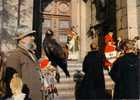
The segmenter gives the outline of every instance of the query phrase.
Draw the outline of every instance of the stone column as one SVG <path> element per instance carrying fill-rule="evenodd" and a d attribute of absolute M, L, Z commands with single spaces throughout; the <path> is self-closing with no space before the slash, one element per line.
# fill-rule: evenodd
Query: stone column
<path fill-rule="evenodd" d="M 138 29 L 137 16 L 137 11 L 136 4 L 136 0 L 127 0 L 127 15 L 128 19 L 127 17 L 128 23 L 128 37 L 129 39 L 133 39 L 135 36 L 138 36 Z"/>
<path fill-rule="evenodd" d="M 80 35 L 80 39 L 81 41 L 80 44 L 81 42 L 80 47 L 80 57 L 83 58 L 85 57 L 83 56 L 85 56 L 87 51 L 86 48 L 86 31 L 87 33 L 86 26 L 87 26 L 86 19 L 86 3 L 83 2 L 83 0 L 80 0 L 80 6 L 81 4 L 80 9 L 81 9 L 80 14 L 81 12 L 80 17 L 80 23 L 81 21 L 80 26 L 80 31 L 81 29 Z"/>
<path fill-rule="evenodd" d="M 86 53 L 86 3 L 83 2 L 83 0 L 71 0 L 72 8 L 72 26 L 76 26 L 76 30 L 75 30 L 78 34 L 80 37 L 80 47 L 79 58 L 82 58 L 80 59 L 84 58 L 84 57 Z"/>
<path fill-rule="evenodd" d="M 71 0 L 71 21 L 72 19 L 71 23 L 72 21 L 71 26 L 75 26 L 76 28 L 73 30 L 78 33 L 77 34 L 80 36 L 81 34 L 81 30 L 80 29 L 81 25 L 80 22 L 81 24 L 80 19 L 80 0 Z M 73 55 L 72 58 L 75 59 L 73 58 L 79 59 L 80 57 L 80 52 L 82 51 L 78 51 L 77 54 L 78 55 Z M 80 42 L 81 42 L 81 41 L 80 40 Z M 79 43 L 79 45 L 80 45 L 80 44 Z"/>

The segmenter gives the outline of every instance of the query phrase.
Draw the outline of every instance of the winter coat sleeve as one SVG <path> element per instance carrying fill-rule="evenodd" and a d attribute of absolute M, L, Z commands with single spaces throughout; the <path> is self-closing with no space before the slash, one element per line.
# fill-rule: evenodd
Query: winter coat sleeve
<path fill-rule="evenodd" d="M 5 71 L 5 75 L 4 78 L 6 81 L 10 81 L 10 80 L 13 76 L 13 74 L 19 72 L 20 69 L 19 68 L 20 63 L 19 58 L 18 52 L 17 54 L 15 53 L 10 53 L 7 55 L 7 59 L 5 67 L 6 67 Z"/>
<path fill-rule="evenodd" d="M 87 64 L 88 66 L 88 59 L 87 55 L 84 59 L 82 67 L 82 71 L 85 73 L 87 73 L 88 69 Z"/>
<path fill-rule="evenodd" d="M 14 53 L 10 53 L 7 57 L 6 67 L 7 65 L 7 67 L 11 67 L 16 70 L 18 71 L 16 72 L 20 72 L 19 69 L 19 68 L 21 65 L 21 60 L 20 62 L 21 58 L 20 60 L 21 56 L 20 58 L 21 54 L 18 54 L 20 53 L 15 51 Z"/>
<path fill-rule="evenodd" d="M 113 63 L 111 71 L 110 70 L 109 74 L 114 82 L 118 82 L 120 79 L 120 68 L 119 64 L 121 63 L 119 58 L 118 60 L 117 60 Z"/>

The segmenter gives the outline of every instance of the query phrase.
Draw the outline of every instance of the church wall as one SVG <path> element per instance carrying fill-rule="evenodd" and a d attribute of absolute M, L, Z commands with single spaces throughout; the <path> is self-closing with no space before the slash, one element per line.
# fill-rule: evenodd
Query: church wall
<path fill-rule="evenodd" d="M 116 22 L 117 26 L 116 24 L 117 28 L 116 26 L 117 30 L 116 28 L 117 32 L 117 37 L 126 38 L 127 38 L 127 4 L 126 0 L 116 0 Z"/>
<path fill-rule="evenodd" d="M 18 24 L 21 25 L 26 25 L 30 27 L 28 28 L 32 28 L 32 21 L 33 5 L 33 0 L 22 0 L 21 3 L 20 14 L 20 18 L 18 15 L 18 0 L 3 0 L 3 6 L 0 7 L 3 7 L 3 13 L 0 14 L 2 14 L 0 18 L 2 22 L 0 23 L 1 25 L 1 45 L 2 43 L 1 47 L 3 51 L 7 51 L 15 48 L 16 46 L 16 41 L 12 38 L 16 35 L 15 34 Z M 19 24 L 18 21 L 19 17 L 20 19 Z M 1 1 L 2 3 L 2 0 Z"/>
<path fill-rule="evenodd" d="M 133 0 L 127 0 L 127 13 L 128 27 L 128 39 L 134 39 L 134 37 L 138 35 L 138 27 L 137 14 L 136 0 L 131 1 Z"/>
<path fill-rule="evenodd" d="M 89 31 L 90 26 L 94 26 L 96 23 L 96 9 L 94 3 L 93 5 L 93 2 L 91 6 L 91 1 L 89 0 L 86 4 L 86 33 L 87 35 L 88 29 Z M 88 37 L 86 34 L 86 49 L 87 52 L 90 51 L 90 46 L 91 42 L 95 41 L 93 42 L 98 43 L 97 38 L 93 38 L 93 39 L 90 37 Z M 91 7 L 92 7 L 92 8 L 91 9 Z"/>
<path fill-rule="evenodd" d="M 138 28 L 138 34 L 140 37 L 140 0 L 137 0 L 136 5 L 137 3 L 137 16 Z"/>
<path fill-rule="evenodd" d="M 139 20 L 140 14 L 139 9 L 140 11 L 140 1 L 138 0 L 116 0 L 116 12 L 117 28 L 117 36 L 120 37 L 127 39 L 128 37 L 128 39 L 132 39 L 136 36 L 137 36 L 139 31 L 140 31 L 139 27 L 140 25 Z"/>

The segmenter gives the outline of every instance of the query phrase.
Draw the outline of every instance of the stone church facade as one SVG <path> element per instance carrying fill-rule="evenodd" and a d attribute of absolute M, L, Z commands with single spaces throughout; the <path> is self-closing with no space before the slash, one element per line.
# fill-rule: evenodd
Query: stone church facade
<path fill-rule="evenodd" d="M 124 38 L 127 38 L 132 39 L 136 36 L 140 36 L 140 22 L 139 24 L 140 16 L 139 18 L 140 14 L 140 1 L 138 0 L 117 0 L 116 5 L 117 5 L 116 10 L 117 27 L 117 32 L 118 36 L 120 36 Z"/>
<path fill-rule="evenodd" d="M 116 37 L 121 37 L 125 39 L 127 38 L 132 39 L 136 36 L 140 36 L 140 1 L 138 0 L 65 0 L 70 3 L 70 10 L 69 14 L 70 20 L 70 26 L 76 26 L 76 27 L 75 31 L 79 34 L 80 38 L 80 49 L 78 58 L 84 58 L 84 57 L 89 50 L 89 46 L 92 41 L 98 42 L 98 38 L 96 37 L 92 38 L 87 37 L 87 33 L 90 27 L 91 26 L 95 27 L 101 24 L 102 24 L 102 19 L 106 16 L 111 16 L 109 17 L 110 19 L 112 15 L 108 15 L 111 13 L 106 12 L 104 16 L 104 12 L 100 14 L 96 12 L 98 8 L 100 12 L 100 3 L 102 7 L 109 6 L 107 7 L 111 10 L 113 6 L 115 7 L 115 14 L 112 16 L 114 17 L 113 21 L 114 20 L 112 24 L 113 28 L 109 30 L 109 29 L 104 32 L 112 31 L 114 32 Z M 33 12 L 34 1 L 32 0 L 0 0 L 0 31 L 1 49 L 5 51 L 9 50 L 13 48 L 13 44 L 16 48 L 16 43 L 12 38 L 15 34 L 17 26 L 20 25 L 26 25 L 30 28 L 34 27 L 33 26 Z M 115 5 L 110 5 L 113 3 L 107 3 L 107 6 L 106 3 L 107 1 L 112 2 L 114 2 L 114 4 Z M 98 33 L 100 29 L 99 30 L 98 29 L 96 30 L 92 30 L 96 33 Z M 53 0 L 56 1 L 66 1 L 64 0 Z M 61 5 L 62 7 L 61 11 L 65 5 Z M 99 14 L 99 16 L 97 19 L 97 14 Z M 99 2 L 101 3 L 97 2 L 97 1 L 101 1 Z M 105 27 L 106 29 L 106 26 L 102 26 Z"/>

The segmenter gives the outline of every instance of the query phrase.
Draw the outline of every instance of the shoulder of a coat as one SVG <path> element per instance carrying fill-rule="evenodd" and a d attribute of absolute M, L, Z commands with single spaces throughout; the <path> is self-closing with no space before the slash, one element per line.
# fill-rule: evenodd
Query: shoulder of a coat
<path fill-rule="evenodd" d="M 6 53 L 8 54 L 5 55 L 9 56 L 13 56 L 16 55 L 16 56 L 20 54 L 20 50 L 19 49 L 16 49 L 12 50 Z"/>

